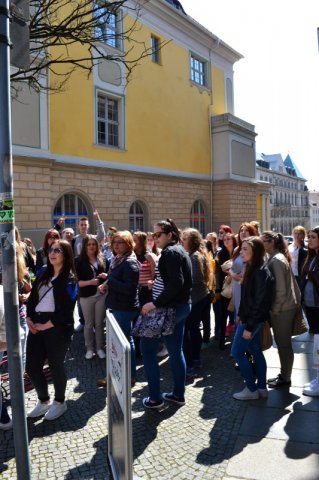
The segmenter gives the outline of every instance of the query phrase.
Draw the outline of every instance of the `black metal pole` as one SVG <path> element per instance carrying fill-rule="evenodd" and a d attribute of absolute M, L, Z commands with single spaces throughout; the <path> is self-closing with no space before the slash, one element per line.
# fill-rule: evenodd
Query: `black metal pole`
<path fill-rule="evenodd" d="M 2 281 L 3 285 L 8 359 L 13 425 L 14 442 L 16 459 L 17 476 L 18 480 L 27 480 L 31 479 L 25 407 L 24 389 L 23 384 L 20 339 L 20 330 L 18 310 L 18 296 L 15 241 L 14 220 L 13 189 L 13 178 L 11 134 L 10 73 L 9 5 L 9 0 L 0 0 L 0 233 L 2 253 Z"/>

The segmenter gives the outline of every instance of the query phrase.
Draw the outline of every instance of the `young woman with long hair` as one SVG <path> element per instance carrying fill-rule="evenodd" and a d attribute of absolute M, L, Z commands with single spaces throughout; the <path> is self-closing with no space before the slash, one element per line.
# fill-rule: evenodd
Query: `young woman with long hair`
<path fill-rule="evenodd" d="M 141 337 L 141 349 L 149 390 L 149 396 L 143 399 L 144 407 L 152 409 L 161 409 L 163 405 L 163 400 L 184 406 L 185 402 L 184 394 L 185 390 L 186 366 L 182 349 L 184 328 L 185 321 L 190 312 L 190 294 L 192 283 L 191 262 L 189 256 L 180 244 L 180 235 L 175 223 L 170 219 L 158 222 L 154 227 L 154 235 L 156 246 L 162 250 L 158 265 L 159 274 L 162 281 L 161 293 L 152 301 L 143 306 L 142 311 L 144 315 L 159 307 L 175 307 L 176 311 L 175 322 L 173 333 L 164 337 L 169 356 L 174 382 L 173 392 L 161 394 L 160 383 L 160 374 L 157 357 L 157 353 L 160 339 Z"/>
<path fill-rule="evenodd" d="M 240 392 L 234 394 L 233 397 L 238 400 L 245 400 L 256 399 L 267 396 L 266 377 L 266 362 L 261 348 L 260 339 L 260 332 L 264 322 L 269 319 L 269 312 L 271 304 L 272 292 L 272 278 L 269 270 L 264 265 L 265 250 L 262 240 L 258 237 L 250 237 L 243 240 L 241 250 L 241 256 L 246 268 L 242 281 L 241 298 L 237 320 L 238 325 L 231 349 L 231 354 L 237 362 L 246 384 L 245 388 Z M 253 368 L 246 355 L 247 350 L 253 355 L 255 371 Z"/>
<path fill-rule="evenodd" d="M 183 345 L 183 349 L 185 357 L 187 369 L 186 375 L 190 379 L 196 376 L 201 365 L 200 354 L 203 340 L 200 330 L 200 324 L 208 317 L 210 320 L 211 300 L 211 294 L 209 288 L 211 281 L 212 272 L 210 260 L 201 235 L 199 231 L 193 228 L 189 228 L 182 231 L 182 245 L 190 257 L 192 266 L 192 275 L 193 283 L 191 293 L 191 299 L 192 305 L 190 315 L 186 318 Z"/>
<path fill-rule="evenodd" d="M 44 265 L 47 265 L 48 257 L 48 252 L 51 245 L 56 241 L 60 239 L 60 235 L 58 231 L 52 228 L 47 231 L 44 237 L 43 242 L 43 246 L 36 251 L 36 275 L 38 276 L 42 271 Z"/>
<path fill-rule="evenodd" d="M 241 281 L 243 277 L 245 269 L 245 264 L 240 254 L 243 241 L 251 236 L 256 236 L 257 234 L 256 228 L 252 224 L 247 222 L 243 222 L 240 226 L 238 232 L 237 241 L 238 245 L 234 251 L 232 259 L 232 266 L 229 273 L 232 279 L 232 299 L 234 306 L 234 314 L 237 315 L 239 310 L 240 301 L 241 295 Z"/>
<path fill-rule="evenodd" d="M 73 315 L 78 289 L 75 273 L 72 248 L 66 240 L 59 240 L 52 243 L 48 251 L 48 263 L 42 274 L 35 281 L 27 305 L 27 322 L 29 330 L 27 340 L 26 371 L 32 381 L 38 396 L 38 402 L 34 408 L 27 413 L 27 417 L 36 417 L 44 415 L 46 420 L 53 420 L 64 414 L 67 409 L 67 405 L 65 401 L 65 395 L 67 380 L 64 364 L 65 357 L 70 344 L 74 326 L 74 320 Z M 47 358 L 52 375 L 55 394 L 53 403 L 50 403 L 47 381 L 42 368 Z"/>
<path fill-rule="evenodd" d="M 277 388 L 291 385 L 291 376 L 294 359 L 294 354 L 291 341 L 294 318 L 300 305 L 300 293 L 295 281 L 290 265 L 291 259 L 286 241 L 281 233 L 276 233 L 272 231 L 264 231 L 261 237 L 264 244 L 267 255 L 266 264 L 275 279 L 275 291 L 270 313 L 271 325 L 278 351 L 281 366 L 281 370 L 277 377 L 268 380 L 268 385 L 273 388 Z"/>
<path fill-rule="evenodd" d="M 155 269 L 156 265 L 157 257 L 156 255 L 147 250 L 147 235 L 145 232 L 135 231 L 133 235 L 135 245 L 134 250 L 138 261 L 140 265 L 139 278 L 139 302 L 141 307 L 146 303 L 152 300 L 152 296 L 151 291 L 149 288 L 149 282 L 153 280 L 155 276 Z"/>
<path fill-rule="evenodd" d="M 229 232 L 224 234 L 223 239 L 223 244 L 216 257 L 216 285 L 215 302 L 213 305 L 215 316 L 215 334 L 218 339 L 220 349 L 225 349 L 225 340 L 227 320 L 228 316 L 233 314 L 227 310 L 231 299 L 222 296 L 222 291 L 225 279 L 228 275 L 228 271 L 224 270 L 222 267 L 225 262 L 232 259 L 237 243 L 235 235 Z M 233 319 L 231 323 L 235 323 Z M 231 281 L 230 276 L 228 281 Z"/>
<path fill-rule="evenodd" d="M 106 357 L 104 350 L 104 332 L 105 306 L 105 300 L 106 294 L 101 292 L 100 286 L 107 277 L 106 273 L 108 269 L 105 258 L 100 251 L 99 243 L 94 235 L 87 235 L 84 239 L 81 255 L 75 260 L 77 276 L 79 284 L 79 291 L 80 303 L 84 319 L 84 335 L 86 351 L 85 359 L 92 360 L 94 353 L 94 339 L 97 355 L 101 360 Z"/>
<path fill-rule="evenodd" d="M 313 367 L 316 371 L 316 377 L 310 382 L 304 386 L 303 393 L 306 395 L 315 396 L 319 396 L 319 360 L 318 356 L 319 334 L 319 226 L 317 226 L 308 232 L 308 253 L 302 272 L 301 283 L 303 302 L 303 306 L 309 326 L 309 332 L 314 335 L 314 355 L 313 353 L 314 363 Z"/>
<path fill-rule="evenodd" d="M 25 369 L 26 357 L 26 342 L 28 331 L 27 320 L 26 322 L 27 313 L 26 304 L 31 292 L 31 278 L 29 273 L 26 267 L 25 261 L 25 257 L 24 252 L 21 245 L 17 244 L 16 247 L 17 274 L 18 287 L 19 309 L 19 316 L 20 326 L 24 332 L 24 334 L 21 340 L 21 355 L 23 370 Z"/>

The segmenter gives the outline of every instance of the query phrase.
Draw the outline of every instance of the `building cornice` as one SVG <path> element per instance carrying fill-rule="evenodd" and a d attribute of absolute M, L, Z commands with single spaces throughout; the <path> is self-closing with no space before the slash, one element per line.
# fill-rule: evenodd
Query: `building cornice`
<path fill-rule="evenodd" d="M 139 18 L 142 24 L 143 22 L 143 12 L 152 14 L 175 29 L 194 39 L 213 52 L 226 60 L 232 64 L 243 58 L 241 54 L 227 44 L 218 37 L 204 27 L 190 16 L 183 13 L 176 9 L 164 0 L 151 0 L 143 4 Z M 128 2 L 129 6 L 132 2 Z M 130 10 L 128 14 L 132 14 Z"/>

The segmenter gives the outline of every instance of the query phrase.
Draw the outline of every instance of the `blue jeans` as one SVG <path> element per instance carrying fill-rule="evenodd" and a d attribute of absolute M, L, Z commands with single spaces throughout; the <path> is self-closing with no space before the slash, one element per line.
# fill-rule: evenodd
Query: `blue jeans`
<path fill-rule="evenodd" d="M 262 323 L 257 323 L 252 332 L 252 337 L 249 341 L 242 338 L 243 331 L 245 330 L 245 324 L 238 324 L 236 332 L 232 345 L 231 354 L 238 364 L 238 365 L 246 383 L 247 388 L 252 392 L 258 389 L 266 389 L 266 373 L 267 367 L 264 355 L 261 349 L 260 338 L 260 332 L 263 325 Z M 255 368 L 255 373 L 252 366 L 245 354 L 248 350 L 253 356 Z M 257 386 L 256 381 L 255 377 L 257 377 Z"/>
<path fill-rule="evenodd" d="M 169 354 L 170 364 L 174 382 L 173 394 L 178 397 L 184 398 L 185 389 L 186 365 L 184 355 L 182 350 L 185 321 L 190 312 L 191 304 L 181 304 L 176 307 L 176 317 L 174 330 L 172 334 L 163 337 L 165 343 Z M 149 393 L 150 399 L 157 402 L 161 401 L 160 380 L 160 373 L 157 356 L 160 339 L 142 337 L 140 344 L 146 376 L 148 381 Z"/>
<path fill-rule="evenodd" d="M 139 312 L 135 310 L 136 311 L 127 311 L 113 310 L 112 308 L 112 313 L 120 327 L 130 344 L 131 350 L 131 378 L 134 379 L 136 378 L 136 364 L 135 345 L 131 333 L 133 321 L 137 318 Z"/>

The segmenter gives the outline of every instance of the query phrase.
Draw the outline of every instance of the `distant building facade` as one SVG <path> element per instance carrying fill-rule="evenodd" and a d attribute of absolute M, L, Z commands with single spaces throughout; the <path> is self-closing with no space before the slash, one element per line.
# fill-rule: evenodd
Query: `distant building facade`
<path fill-rule="evenodd" d="M 285 235 L 290 235 L 293 227 L 296 225 L 303 225 L 306 229 L 309 228 L 310 220 L 309 193 L 306 183 L 306 179 L 302 175 L 288 154 L 284 161 L 281 154 L 277 154 L 267 155 L 262 153 L 256 155 L 256 178 L 260 185 L 267 183 L 270 185 L 269 199 L 269 229 L 282 233 Z"/>
<path fill-rule="evenodd" d="M 315 228 L 313 227 L 319 226 L 319 192 L 315 191 L 310 191 L 309 194 L 309 201 L 310 221 L 310 228 Z"/>

